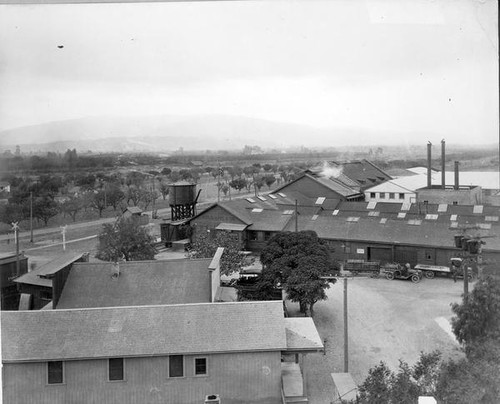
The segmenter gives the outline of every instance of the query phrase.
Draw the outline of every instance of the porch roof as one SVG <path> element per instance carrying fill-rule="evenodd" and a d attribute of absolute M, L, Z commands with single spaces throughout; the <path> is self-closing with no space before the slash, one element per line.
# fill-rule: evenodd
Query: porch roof
<path fill-rule="evenodd" d="M 324 346 L 320 336 L 315 326 L 312 318 L 296 318 L 289 317 L 284 319 L 285 324 L 287 347 L 287 352 L 305 352 L 310 351 L 314 352 L 319 351 L 323 351 Z"/>

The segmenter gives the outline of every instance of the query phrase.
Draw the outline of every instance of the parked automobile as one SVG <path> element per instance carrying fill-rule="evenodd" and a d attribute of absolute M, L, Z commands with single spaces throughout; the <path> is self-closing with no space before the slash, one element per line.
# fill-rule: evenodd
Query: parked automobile
<path fill-rule="evenodd" d="M 398 263 L 393 263 L 389 264 L 386 264 L 382 267 L 381 272 L 388 280 L 401 279 L 406 280 L 410 279 L 413 283 L 417 283 L 421 281 L 423 274 L 421 270 L 416 269 L 412 269 L 409 264 L 402 265 Z"/>

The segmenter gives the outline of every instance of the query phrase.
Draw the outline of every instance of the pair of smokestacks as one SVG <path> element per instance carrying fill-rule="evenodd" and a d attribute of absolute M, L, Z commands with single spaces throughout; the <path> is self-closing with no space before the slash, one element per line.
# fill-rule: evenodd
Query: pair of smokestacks
<path fill-rule="evenodd" d="M 431 188 L 432 183 L 431 170 L 432 170 L 431 165 L 431 151 L 432 143 L 428 141 L 427 148 L 427 188 Z M 441 184 L 441 188 L 445 190 L 445 142 L 444 138 L 441 142 L 441 175 L 442 179 Z M 459 189 L 459 162 L 455 160 L 454 165 L 454 189 L 457 190 Z"/>

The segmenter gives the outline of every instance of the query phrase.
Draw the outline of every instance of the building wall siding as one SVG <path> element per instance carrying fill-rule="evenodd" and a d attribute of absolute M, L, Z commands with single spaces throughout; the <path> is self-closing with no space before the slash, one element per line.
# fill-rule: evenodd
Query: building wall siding
<path fill-rule="evenodd" d="M 245 224 L 244 223 L 223 209 L 219 206 L 215 206 L 194 219 L 190 223 L 193 228 L 194 233 L 201 231 L 213 230 L 221 223 Z"/>
<path fill-rule="evenodd" d="M 417 202 L 428 201 L 429 204 L 434 204 L 445 203 L 452 204 L 455 202 L 460 205 L 469 205 L 482 204 L 482 192 L 479 186 L 469 190 L 439 189 L 434 187 L 431 189 L 422 189 L 417 191 Z"/>
<path fill-rule="evenodd" d="M 64 363 L 64 371 L 65 385 L 46 385 L 47 367 L 46 363 L 3 364 L 3 398 L 5 403 L 45 404 L 116 403 L 172 403 L 195 404 L 202 403 L 206 395 L 219 394 L 224 404 L 240 404 L 244 403 L 279 404 L 281 397 L 281 352 L 262 352 L 258 353 L 224 354 L 206 355 L 208 362 L 208 376 L 194 376 L 194 356 L 185 356 L 184 366 L 185 378 L 168 378 L 168 357 L 130 358 L 125 359 L 125 381 L 108 382 L 107 360 L 94 360 L 68 361 Z"/>

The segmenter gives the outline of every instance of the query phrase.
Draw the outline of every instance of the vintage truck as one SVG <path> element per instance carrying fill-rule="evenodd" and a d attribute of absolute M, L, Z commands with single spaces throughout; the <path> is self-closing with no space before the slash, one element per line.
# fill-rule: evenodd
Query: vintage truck
<path fill-rule="evenodd" d="M 426 278 L 432 279 L 437 275 L 452 277 L 455 279 L 459 278 L 463 278 L 463 272 L 464 272 L 461 258 L 451 258 L 450 266 L 444 266 L 421 264 L 416 264 L 415 269 L 421 270 Z M 474 278 L 474 274 L 472 268 L 469 266 L 467 266 L 468 279 L 471 280 Z"/>

